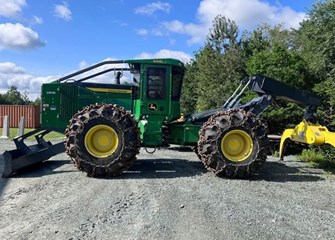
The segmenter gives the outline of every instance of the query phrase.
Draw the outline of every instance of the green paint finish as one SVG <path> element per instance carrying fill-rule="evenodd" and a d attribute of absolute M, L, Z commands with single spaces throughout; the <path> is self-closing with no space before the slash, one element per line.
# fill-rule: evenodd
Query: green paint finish
<path fill-rule="evenodd" d="M 144 146 L 158 146 L 162 145 L 163 136 L 162 135 L 162 120 L 160 117 L 154 116 L 149 116 L 149 118 L 144 120 L 140 120 L 138 124 L 139 127 L 141 132 L 140 138 Z"/>
<path fill-rule="evenodd" d="M 66 122 L 59 119 L 60 111 L 60 97 L 61 97 L 59 93 L 60 84 L 56 83 L 50 83 L 48 84 L 43 84 L 42 87 L 42 111 L 41 115 L 42 119 L 42 124 L 41 122 L 42 127 L 46 127 L 61 128 L 65 127 L 67 122 L 70 120 L 68 118 Z M 73 104 L 77 104 L 74 101 Z"/>
<path fill-rule="evenodd" d="M 170 135 L 168 139 L 167 138 L 168 143 L 174 144 L 185 145 L 195 145 L 197 142 L 199 138 L 199 130 L 200 132 L 201 125 L 195 125 L 189 122 L 184 122 L 186 123 L 173 123 L 169 125 L 170 133 Z"/>
<path fill-rule="evenodd" d="M 127 60 L 124 62 L 128 63 L 147 64 L 164 65 L 169 65 L 178 66 L 184 68 L 184 66 L 182 62 L 178 60 L 174 59 L 167 58 L 165 59 L 143 59 Z"/>
<path fill-rule="evenodd" d="M 180 107 L 179 100 L 183 73 L 184 68 L 180 67 L 179 61 L 169 59 L 156 62 L 157 60 L 153 61 L 145 60 L 144 64 L 141 65 L 140 72 L 141 82 L 142 84 L 139 93 L 139 99 L 134 101 L 134 115 L 136 120 L 139 121 L 139 125 L 141 132 L 141 139 L 144 145 L 149 146 L 158 146 L 162 144 L 162 127 L 163 123 L 175 120 L 180 117 Z M 166 65 L 169 61 L 171 61 L 170 65 Z"/>
<path fill-rule="evenodd" d="M 130 67 L 114 67 L 114 77 L 119 70 L 122 75 L 127 70 L 133 78 L 138 80 L 139 86 L 130 84 L 126 85 L 116 84 L 90 83 L 80 79 L 64 82 L 65 77 L 60 81 L 56 81 L 42 85 L 42 127 L 46 127 L 56 129 L 65 129 L 69 121 L 75 114 L 86 106 L 97 103 L 111 103 L 123 107 L 134 115 L 140 129 L 140 138 L 144 146 L 160 146 L 163 142 L 163 125 L 169 125 L 171 130 L 170 136 L 168 140 L 170 143 L 183 144 L 195 144 L 198 139 L 199 126 L 194 126 L 190 123 L 178 124 L 169 124 L 180 117 L 180 104 L 179 102 L 184 72 L 185 68 L 180 61 L 173 59 L 141 59 L 137 60 L 132 60 L 120 61 L 123 63 L 128 63 Z"/>
<path fill-rule="evenodd" d="M 105 84 L 79 83 L 81 84 L 73 83 L 65 83 L 53 82 L 42 85 L 42 127 L 57 128 L 61 128 L 65 129 L 73 115 L 86 106 L 97 103 L 110 103 L 122 106 L 127 110 L 131 111 L 133 107 L 132 94 L 132 87 L 128 86 L 127 87 L 113 84 Z M 114 93 L 121 90 L 124 93 Z"/>
<path fill-rule="evenodd" d="M 170 115 L 169 121 L 177 119 L 181 117 L 180 108 L 180 103 L 178 102 L 172 101 L 169 109 L 169 117 Z"/>

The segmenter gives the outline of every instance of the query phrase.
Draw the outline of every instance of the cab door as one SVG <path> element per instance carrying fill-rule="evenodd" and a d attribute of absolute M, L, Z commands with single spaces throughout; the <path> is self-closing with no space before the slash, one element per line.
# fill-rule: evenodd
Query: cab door
<path fill-rule="evenodd" d="M 165 115 L 165 116 L 169 114 L 169 102 L 170 94 L 168 81 L 169 77 L 170 68 L 169 66 L 151 65 L 146 65 L 145 68 L 145 79 L 144 77 L 145 85 L 143 94 L 142 113 L 146 115 Z"/>

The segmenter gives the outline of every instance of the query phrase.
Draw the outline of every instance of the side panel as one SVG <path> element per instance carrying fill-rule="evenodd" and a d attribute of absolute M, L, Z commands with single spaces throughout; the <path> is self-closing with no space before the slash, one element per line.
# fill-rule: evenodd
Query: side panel
<path fill-rule="evenodd" d="M 42 87 L 42 103 L 41 112 L 42 110 L 41 117 L 42 119 L 41 123 L 42 127 L 61 128 L 65 128 L 66 124 L 68 123 L 61 119 L 60 118 L 60 117 L 62 110 L 60 110 L 61 106 L 60 95 L 60 84 L 56 83 L 57 84 L 51 83 L 49 84 L 43 84 Z M 73 105 L 76 105 L 76 98 L 75 96 L 71 96 L 72 99 L 68 102 L 72 102 Z"/>
<path fill-rule="evenodd" d="M 62 83 L 55 82 L 42 85 L 42 127 L 48 127 L 50 128 L 64 130 L 72 117 L 76 113 L 88 105 L 99 103 L 107 103 L 116 104 L 123 107 L 127 110 L 131 112 L 133 108 L 132 93 L 132 87 L 130 86 L 109 84 L 81 83 L 80 84 L 74 83 Z"/>
<path fill-rule="evenodd" d="M 168 125 L 169 129 L 170 136 L 167 140 L 167 142 L 171 144 L 186 145 L 196 145 L 196 144 L 199 139 L 199 132 L 201 128 L 202 125 L 195 125 L 189 122 L 184 122 L 186 123 L 177 123 Z"/>

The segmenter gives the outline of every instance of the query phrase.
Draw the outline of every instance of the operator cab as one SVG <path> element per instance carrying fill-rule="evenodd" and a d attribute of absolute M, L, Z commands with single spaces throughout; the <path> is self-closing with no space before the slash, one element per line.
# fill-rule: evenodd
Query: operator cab
<path fill-rule="evenodd" d="M 179 99 L 180 101 L 182 83 L 184 72 L 184 68 L 182 63 L 176 60 L 168 59 L 157 59 L 155 60 L 138 60 L 138 62 L 133 61 L 129 64 L 131 71 L 133 81 L 132 85 L 134 86 L 134 100 L 139 102 L 134 104 L 134 111 L 136 119 L 140 119 L 144 116 L 163 116 L 164 119 L 169 121 L 180 117 L 180 108 Z"/>
<path fill-rule="evenodd" d="M 133 109 L 134 117 L 139 123 L 142 135 L 141 136 L 142 142 L 145 142 L 147 146 L 158 146 L 162 145 L 162 126 L 166 123 L 180 118 L 180 103 L 179 103 L 184 72 L 184 66 L 180 61 L 173 59 L 143 59 L 141 60 L 131 60 L 129 64 L 133 77 L 139 85 L 135 85 L 133 95 L 134 102 Z"/>

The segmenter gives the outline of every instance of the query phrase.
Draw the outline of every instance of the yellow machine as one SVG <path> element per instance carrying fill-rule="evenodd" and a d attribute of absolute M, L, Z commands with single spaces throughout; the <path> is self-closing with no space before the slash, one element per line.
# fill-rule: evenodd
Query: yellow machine
<path fill-rule="evenodd" d="M 327 127 L 321 125 L 317 123 L 314 124 L 304 119 L 304 120 L 297 125 L 294 129 L 286 129 L 281 137 L 279 153 L 280 155 L 280 159 L 282 160 L 284 156 L 286 147 L 288 142 L 291 141 L 304 144 L 313 145 L 318 145 L 329 144 L 335 147 L 335 133 L 328 130 Z"/>

